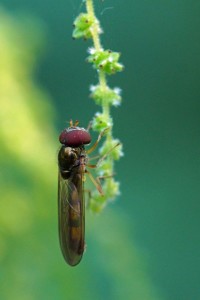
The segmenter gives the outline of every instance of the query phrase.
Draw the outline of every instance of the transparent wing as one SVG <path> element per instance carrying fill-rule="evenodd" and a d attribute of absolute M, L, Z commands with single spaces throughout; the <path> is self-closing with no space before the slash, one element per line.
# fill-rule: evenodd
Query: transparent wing
<path fill-rule="evenodd" d="M 84 250 L 85 221 L 85 207 L 84 202 L 82 173 L 78 169 L 74 172 L 73 172 L 69 179 L 63 179 L 60 170 L 58 176 L 58 212 L 59 234 L 60 245 L 64 258 L 69 265 L 73 266 L 77 265 L 80 261 L 82 257 Z"/>

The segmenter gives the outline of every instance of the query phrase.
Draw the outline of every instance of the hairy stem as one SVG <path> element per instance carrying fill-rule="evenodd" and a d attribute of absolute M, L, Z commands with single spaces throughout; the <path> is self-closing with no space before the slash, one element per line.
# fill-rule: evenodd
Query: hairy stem
<path fill-rule="evenodd" d="M 98 31 L 98 27 L 99 26 L 95 25 L 94 24 L 92 33 L 93 41 L 95 49 L 99 51 L 102 47 L 101 46 L 100 39 Z M 93 1 L 94 0 L 86 0 L 86 9 L 88 13 L 91 17 L 95 18 L 94 8 Z"/>
<path fill-rule="evenodd" d="M 100 51 L 102 48 L 100 39 L 100 35 L 98 31 L 98 27 L 95 23 L 92 29 L 92 38 L 94 47 L 96 51 Z M 101 87 L 101 88 L 106 90 L 107 88 L 107 83 L 105 71 L 101 70 L 98 72 L 98 76 L 99 84 Z M 87 12 L 90 16 L 94 18 L 96 17 L 95 14 L 94 9 L 93 0 L 86 0 L 86 8 Z M 106 116 L 108 120 L 110 116 L 110 107 L 105 99 L 101 99 L 103 100 L 102 110 L 105 116 Z M 112 135 L 112 131 L 110 127 L 110 130 L 108 134 L 106 139 L 109 139 Z"/>

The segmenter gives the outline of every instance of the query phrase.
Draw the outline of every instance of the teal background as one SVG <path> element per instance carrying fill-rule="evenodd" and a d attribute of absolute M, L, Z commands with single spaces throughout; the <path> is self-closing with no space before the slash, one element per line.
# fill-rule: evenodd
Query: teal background
<path fill-rule="evenodd" d="M 58 149 L 57 135 L 70 118 L 78 119 L 84 127 L 99 108 L 88 98 L 90 84 L 96 84 L 97 75 L 85 61 L 87 48 L 91 45 L 90 41 L 73 41 L 71 37 L 73 20 L 84 7 L 78 0 L 62 1 L 1 1 L 5 14 L 22 21 L 19 30 L 26 30 L 25 38 L 21 40 L 21 45 L 35 57 L 35 67 L 30 76 L 35 86 L 46 93 L 31 98 L 27 104 L 31 109 L 38 132 L 43 134 L 39 144 L 33 144 L 30 151 L 34 151 L 38 146 L 38 165 L 31 160 L 16 159 L 3 134 L 0 135 L 2 148 L 1 163 L 1 187 L 2 191 L 1 214 L 1 244 L 0 261 L 1 299 L 125 299 L 146 300 L 150 299 L 181 300 L 200 299 L 199 279 L 200 275 L 199 203 L 200 189 L 200 123 L 200 87 L 199 83 L 200 63 L 199 55 L 200 5 L 199 1 L 123 1 L 115 0 L 95 1 L 97 13 L 105 33 L 101 36 L 104 47 L 122 52 L 121 60 L 125 66 L 125 71 L 109 79 L 110 86 L 120 86 L 123 91 L 123 102 L 121 107 L 112 109 L 114 121 L 114 135 L 123 142 L 125 155 L 116 165 L 117 178 L 121 183 L 121 194 L 115 203 L 109 205 L 100 216 L 93 216 L 87 212 L 87 250 L 80 265 L 75 268 L 68 267 L 62 258 L 58 245 L 57 231 L 56 188 L 57 173 L 56 168 L 56 157 Z M 35 19 L 35 23 L 26 23 L 22 14 Z M 16 127 L 17 122 L 14 117 L 10 122 Z M 18 200 L 23 198 L 28 200 L 16 205 Z M 12 195 L 7 203 L 8 190 Z M 41 45 L 28 48 L 31 43 Z M 13 49 L 18 42 L 17 38 L 13 42 Z M 12 140 L 14 148 L 16 140 Z M 18 29 L 13 25 L 13 31 Z M 6 112 L 2 118 L 6 119 Z"/>

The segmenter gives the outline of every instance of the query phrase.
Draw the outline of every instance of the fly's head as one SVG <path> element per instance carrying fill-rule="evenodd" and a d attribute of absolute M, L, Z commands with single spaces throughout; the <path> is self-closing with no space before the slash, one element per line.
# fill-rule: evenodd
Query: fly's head
<path fill-rule="evenodd" d="M 72 124 L 74 123 L 70 122 L 70 127 L 67 128 L 62 131 L 59 137 L 59 140 L 62 145 L 60 150 L 58 154 L 58 162 L 61 174 L 64 179 L 68 179 L 70 176 L 73 169 L 73 168 L 77 167 L 81 165 L 84 166 L 86 161 L 86 152 L 84 148 L 84 145 L 88 145 L 91 141 L 91 137 L 88 131 L 86 129 L 76 126 L 78 125 L 77 121 L 74 125 Z"/>
<path fill-rule="evenodd" d="M 60 135 L 59 138 L 60 143 L 66 146 L 74 148 L 81 147 L 90 143 L 91 141 L 91 137 L 89 133 L 86 129 L 77 126 L 73 126 L 73 125 L 63 130 Z"/>

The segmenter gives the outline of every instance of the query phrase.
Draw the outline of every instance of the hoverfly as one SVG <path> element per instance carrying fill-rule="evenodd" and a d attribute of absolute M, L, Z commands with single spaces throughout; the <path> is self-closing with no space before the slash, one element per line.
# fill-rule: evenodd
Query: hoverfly
<path fill-rule="evenodd" d="M 86 166 L 92 167 L 96 167 L 96 165 L 91 165 L 87 164 L 88 159 L 87 154 L 91 152 L 95 149 L 105 130 L 100 134 L 97 140 L 89 150 L 85 151 L 85 146 L 91 142 L 91 137 L 88 130 L 77 126 L 79 121 L 74 122 L 70 121 L 70 126 L 62 131 L 59 137 L 59 140 L 62 145 L 58 154 L 58 165 L 59 169 L 58 180 L 58 199 L 59 237 L 60 245 L 64 259 L 69 265 L 74 266 L 80 262 L 85 248 L 85 210 L 83 184 L 85 174 L 87 172 L 100 193 L 102 193 L 101 186 L 86 169 Z"/>

